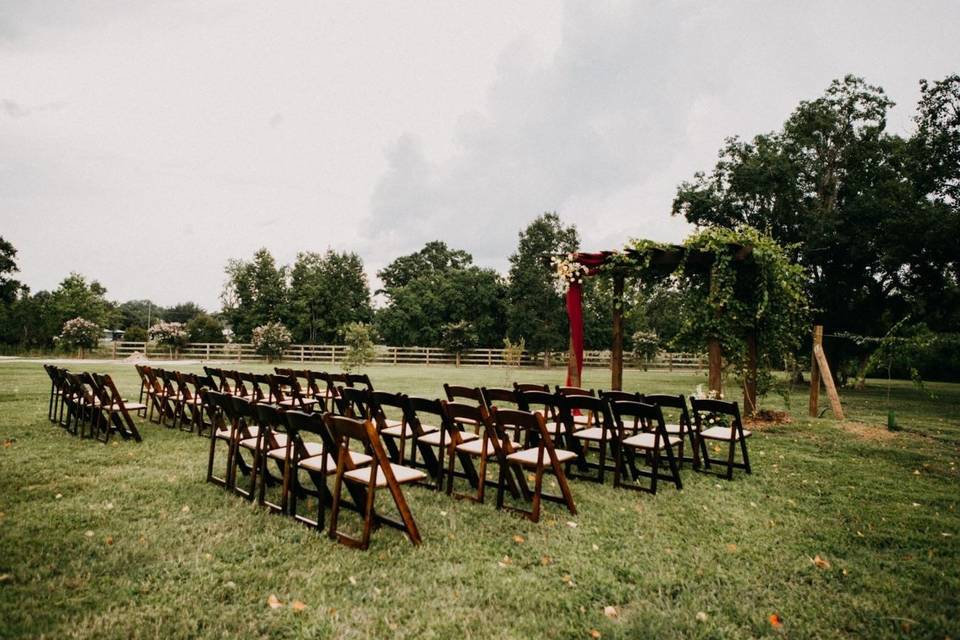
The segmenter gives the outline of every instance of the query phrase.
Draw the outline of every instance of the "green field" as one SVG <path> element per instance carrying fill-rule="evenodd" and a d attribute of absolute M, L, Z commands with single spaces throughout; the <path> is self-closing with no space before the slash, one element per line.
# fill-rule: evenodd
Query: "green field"
<path fill-rule="evenodd" d="M 479 504 L 456 501 L 418 486 L 405 490 L 425 543 L 416 548 L 391 528 L 375 532 L 369 552 L 354 551 L 204 482 L 207 440 L 142 422 L 142 444 L 113 440 L 109 446 L 71 436 L 46 421 L 49 382 L 38 361 L 0 364 L 0 637 L 100 638 L 260 637 L 427 638 L 643 638 L 658 637 L 929 638 L 960 637 L 960 385 L 929 384 L 934 399 L 906 383 L 895 383 L 891 398 L 902 432 L 888 432 L 885 382 L 843 393 L 848 422 L 806 419 L 805 389 L 797 387 L 788 408 L 794 422 L 758 430 L 750 442 L 754 474 L 725 481 L 684 469 L 682 493 L 665 484 L 655 497 L 574 480 L 578 517 L 549 502 L 539 525 Z M 498 387 L 511 380 L 562 382 L 563 371 L 430 367 L 374 367 L 367 370 L 378 388 L 438 397 L 443 381 Z M 690 393 L 705 378 L 692 373 L 626 372 L 626 389 Z M 132 396 L 138 387 L 133 365 L 87 365 L 111 373 Z M 604 387 L 608 373 L 595 369 L 585 373 L 585 386 Z M 779 397 L 767 399 L 766 407 L 785 409 Z M 269 608 L 271 594 L 286 606 Z M 299 612 L 288 605 L 296 600 L 306 604 Z"/>

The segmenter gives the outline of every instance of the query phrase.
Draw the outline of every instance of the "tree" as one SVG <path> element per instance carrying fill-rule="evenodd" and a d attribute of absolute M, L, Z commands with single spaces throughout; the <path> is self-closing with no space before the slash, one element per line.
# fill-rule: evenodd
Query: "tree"
<path fill-rule="evenodd" d="M 133 342 L 148 342 L 148 335 L 147 331 L 144 327 L 137 325 L 129 325 L 124 331 L 123 340 Z"/>
<path fill-rule="evenodd" d="M 81 359 L 84 354 L 84 349 L 93 349 L 98 346 L 102 333 L 102 329 L 95 323 L 80 317 L 76 317 L 65 322 L 58 338 L 59 343 L 67 350 L 79 349 Z"/>
<path fill-rule="evenodd" d="M 231 327 L 236 337 L 241 341 L 250 339 L 254 328 L 272 322 L 278 322 L 282 319 L 286 307 L 287 293 L 286 268 L 277 266 L 273 257 L 267 249 L 263 248 L 256 252 L 250 262 L 239 260 L 230 260 L 225 270 L 228 278 L 221 296 L 223 307 L 223 316 Z"/>
<path fill-rule="evenodd" d="M 340 338 L 339 329 L 350 322 L 370 322 L 373 314 L 370 299 L 370 292 L 362 260 L 357 254 L 328 251 L 323 255 L 315 253 L 299 253 L 291 272 L 289 314 L 294 337 L 299 343 L 336 342 Z"/>
<path fill-rule="evenodd" d="M 377 292 L 391 297 L 395 291 L 405 286 L 415 279 L 434 273 L 443 273 L 453 270 L 462 269 L 472 264 L 472 256 L 464 250 L 451 250 L 443 241 L 433 241 L 427 243 L 423 249 L 412 254 L 395 259 L 392 263 L 376 273 L 383 283 L 383 288 Z"/>
<path fill-rule="evenodd" d="M 545 213 L 534 220 L 520 233 L 518 249 L 510 258 L 511 265 L 508 278 L 507 333 L 513 341 L 524 338 L 526 347 L 534 351 L 540 351 L 567 348 L 569 330 L 563 296 L 557 291 L 554 273 L 543 257 L 553 253 L 567 253 L 576 251 L 579 246 L 579 237 L 575 226 L 564 227 L 557 213 Z"/>
<path fill-rule="evenodd" d="M 218 319 L 206 313 L 199 313 L 186 323 L 185 328 L 189 342 L 194 343 L 221 343 L 225 341 L 222 325 Z"/>
<path fill-rule="evenodd" d="M 376 333 L 371 325 L 359 322 L 352 322 L 344 326 L 341 331 L 343 341 L 347 348 L 346 354 L 342 363 L 344 370 L 348 372 L 356 370 L 367 365 L 373 361 L 376 355 L 376 351 L 374 343 Z"/>
<path fill-rule="evenodd" d="M 506 287 L 500 275 L 491 269 L 485 269 L 458 261 L 445 270 L 430 268 L 418 275 L 412 275 L 403 286 L 392 287 L 388 304 L 376 314 L 376 329 L 388 344 L 400 346 L 412 345 L 432 347 L 440 346 L 444 325 L 467 320 L 474 326 L 479 346 L 494 346 L 501 341 L 505 327 L 505 301 Z"/>
<path fill-rule="evenodd" d="M 163 319 L 169 322 L 177 322 L 186 324 L 199 315 L 205 313 L 204 309 L 192 302 L 183 302 L 162 310 L 162 315 Z"/>
<path fill-rule="evenodd" d="M 81 317 L 102 327 L 110 327 L 114 325 L 118 315 L 115 305 L 105 298 L 106 290 L 98 281 L 92 281 L 88 283 L 85 277 L 77 273 L 72 273 L 52 292 L 49 302 L 52 312 L 61 325 L 69 319 Z"/>
<path fill-rule="evenodd" d="M 801 103 L 778 132 L 756 136 L 750 144 L 732 137 L 721 151 L 719 162 L 709 176 L 699 173 L 679 187 L 672 211 L 700 227 L 713 226 L 734 229 L 745 224 L 767 233 L 805 267 L 817 322 L 833 330 L 865 335 L 881 335 L 911 308 L 944 319 L 960 308 L 955 251 L 946 239 L 957 236 L 957 218 L 934 208 L 938 197 L 949 202 L 950 178 L 926 178 L 935 175 L 949 175 L 951 139 L 947 104 L 956 106 L 956 81 L 921 86 L 924 90 L 918 117 L 918 143 L 885 133 L 886 113 L 893 104 L 880 89 L 852 76 L 833 82 L 821 98 Z M 833 343 L 831 356 L 838 361 L 865 360 L 869 353 L 851 341 Z M 939 156 L 924 165 L 917 156 Z M 938 312 L 947 303 L 948 313 Z"/>
<path fill-rule="evenodd" d="M 17 252 L 13 245 L 0 236 L 0 306 L 7 306 L 12 304 L 16 300 L 17 294 L 21 286 L 20 282 L 10 277 L 10 275 L 19 271 L 15 259 Z"/>
<path fill-rule="evenodd" d="M 462 353 L 466 350 L 476 346 L 477 340 L 477 336 L 471 323 L 465 320 L 456 322 L 443 324 L 441 328 L 441 345 L 443 349 L 456 355 L 456 366 L 460 366 L 460 358 Z"/>
<path fill-rule="evenodd" d="M 150 300 L 146 299 L 130 300 L 119 304 L 117 308 L 119 315 L 119 328 L 126 329 L 133 326 L 146 327 L 152 326 L 157 321 L 164 319 L 163 308 L 157 305 Z"/>
<path fill-rule="evenodd" d="M 292 338 L 289 330 L 282 323 L 276 322 L 270 322 L 252 329 L 251 342 L 254 349 L 258 354 L 266 356 L 269 362 L 281 357 L 285 349 L 291 344 Z"/>

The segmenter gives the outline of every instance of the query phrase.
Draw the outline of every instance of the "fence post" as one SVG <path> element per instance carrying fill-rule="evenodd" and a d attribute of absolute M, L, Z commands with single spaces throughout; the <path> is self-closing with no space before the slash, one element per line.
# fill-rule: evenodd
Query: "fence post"
<path fill-rule="evenodd" d="M 426 348 L 426 365 L 430 365 L 430 348 Z"/>

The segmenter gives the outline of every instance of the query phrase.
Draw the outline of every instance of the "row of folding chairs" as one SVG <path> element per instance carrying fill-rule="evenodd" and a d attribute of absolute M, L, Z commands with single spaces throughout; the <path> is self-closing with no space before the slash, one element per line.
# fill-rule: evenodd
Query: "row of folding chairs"
<path fill-rule="evenodd" d="M 137 414 L 146 410 L 146 405 L 125 400 L 109 375 L 92 372 L 74 372 L 52 365 L 43 365 L 51 381 L 48 408 L 48 419 L 72 434 L 82 438 L 87 437 L 106 443 L 115 432 L 123 438 L 140 442 L 142 438 L 130 412 Z"/>
<path fill-rule="evenodd" d="M 134 365 L 141 380 L 139 402 L 146 406 L 146 416 L 149 421 L 171 428 L 196 433 L 201 436 L 205 435 L 210 425 L 209 420 L 205 417 L 199 391 L 204 388 L 212 388 L 216 382 L 207 375 L 196 374 L 157 368 L 146 365 Z"/>

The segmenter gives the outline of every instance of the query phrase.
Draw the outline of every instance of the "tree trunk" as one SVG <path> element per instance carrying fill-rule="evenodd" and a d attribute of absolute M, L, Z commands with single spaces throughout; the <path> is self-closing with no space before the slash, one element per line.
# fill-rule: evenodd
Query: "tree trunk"
<path fill-rule="evenodd" d="M 755 334 L 751 334 L 747 336 L 747 355 L 743 381 L 743 400 L 745 415 L 756 415 L 758 409 L 757 404 L 757 343 Z"/>

